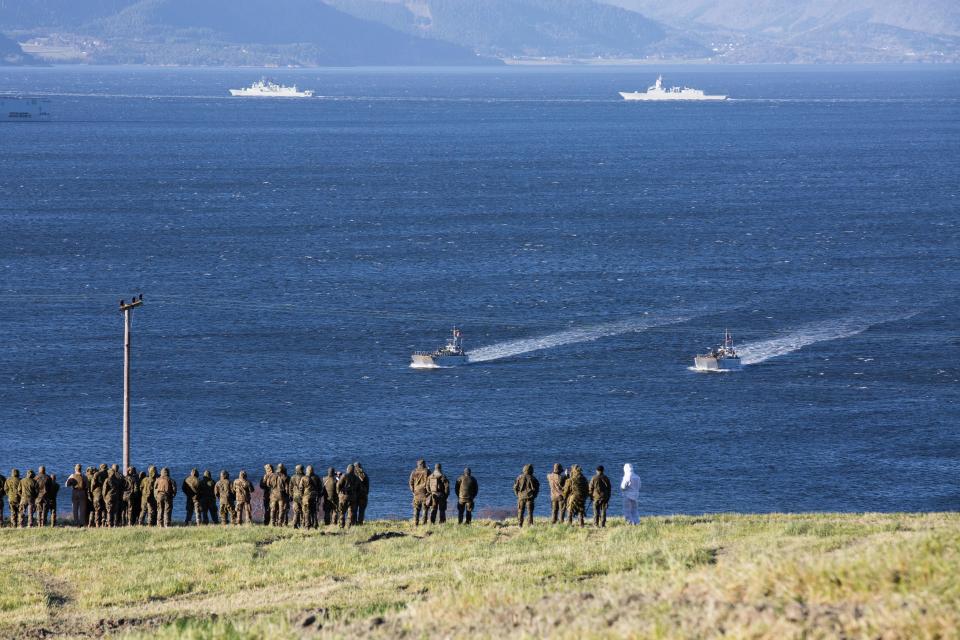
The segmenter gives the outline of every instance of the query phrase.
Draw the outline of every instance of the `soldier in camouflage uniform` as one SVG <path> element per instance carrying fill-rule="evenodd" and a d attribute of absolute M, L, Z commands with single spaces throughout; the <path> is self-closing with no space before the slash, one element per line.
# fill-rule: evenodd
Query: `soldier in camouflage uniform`
<path fill-rule="evenodd" d="M 370 481 L 369 477 L 359 462 L 354 462 L 354 471 L 358 479 L 357 518 L 357 525 L 363 525 L 365 518 L 365 511 L 367 507 L 370 488 Z"/>
<path fill-rule="evenodd" d="M 18 468 L 12 468 L 10 477 L 5 480 L 4 486 L 10 512 L 11 526 L 16 527 L 21 527 L 20 512 L 20 491 L 19 487 L 21 480 Z"/>
<path fill-rule="evenodd" d="M 109 474 L 108 468 L 106 464 L 102 463 L 94 474 L 91 490 L 94 512 L 94 520 L 96 528 L 106 526 L 108 520 L 105 503 L 103 497 L 103 490 Z"/>
<path fill-rule="evenodd" d="M 136 517 L 138 513 L 140 500 L 139 491 L 139 477 L 136 468 L 130 465 L 127 469 L 123 478 L 124 488 L 122 495 L 123 524 L 127 526 L 135 525 L 137 521 Z"/>
<path fill-rule="evenodd" d="M 210 470 L 205 470 L 201 479 L 198 492 L 198 499 L 201 509 L 201 518 L 203 524 L 218 524 L 218 519 L 215 489 L 216 483 L 212 478 Z"/>
<path fill-rule="evenodd" d="M 93 489 L 94 482 L 97 475 L 97 471 L 94 467 L 88 466 L 85 472 L 85 476 L 87 479 L 87 510 L 88 518 L 87 527 L 96 527 L 96 519 Z"/>
<path fill-rule="evenodd" d="M 411 472 L 408 483 L 410 489 L 413 497 L 413 508 L 415 525 L 419 525 L 422 511 L 424 516 L 423 522 L 426 523 L 428 514 L 427 509 L 428 494 L 427 485 L 429 477 L 429 473 L 426 466 L 425 460 L 421 459 L 417 461 L 416 468 Z"/>
<path fill-rule="evenodd" d="M 333 516 L 338 510 L 337 480 L 336 475 L 336 470 L 332 467 L 330 467 L 327 474 L 322 481 L 322 492 L 321 499 L 322 501 L 324 524 L 329 526 L 334 520 Z"/>
<path fill-rule="evenodd" d="M 55 527 L 57 523 L 58 508 L 57 499 L 60 488 L 56 474 L 51 474 L 48 481 L 49 483 L 46 498 L 46 502 L 45 506 L 48 512 L 47 515 L 49 518 L 50 526 Z"/>
<path fill-rule="evenodd" d="M 524 467 L 522 472 L 515 481 L 514 486 L 514 491 L 518 501 L 517 510 L 519 527 L 522 527 L 525 513 L 528 513 L 528 523 L 532 526 L 535 500 L 538 495 L 540 487 L 539 482 L 534 475 L 533 465 L 528 464 Z"/>
<path fill-rule="evenodd" d="M 443 474 L 441 464 L 437 462 L 433 473 L 429 476 L 427 486 L 430 524 L 435 524 L 439 513 L 439 522 L 442 524 L 446 522 L 446 511 L 450 487 L 449 479 Z"/>
<path fill-rule="evenodd" d="M 259 486 L 262 492 L 263 522 L 266 525 L 271 523 L 270 481 L 274 473 L 271 463 L 264 465 L 264 474 L 259 482 Z"/>
<path fill-rule="evenodd" d="M 283 463 L 277 465 L 276 472 L 271 475 L 269 487 L 270 491 L 270 521 L 273 526 L 284 526 L 284 513 L 286 510 L 289 498 L 289 478 L 286 473 Z"/>
<path fill-rule="evenodd" d="M 581 527 L 584 526 L 585 503 L 589 495 L 589 489 L 588 484 L 582 473 L 580 465 L 573 465 L 571 469 L 571 473 L 564 487 L 564 497 L 566 501 L 568 516 L 568 522 L 572 524 L 575 516 L 579 516 L 579 523 Z"/>
<path fill-rule="evenodd" d="M 86 477 L 82 471 L 82 466 L 78 464 L 75 467 L 74 473 L 67 479 L 65 486 L 71 489 L 72 493 L 71 497 L 73 518 L 75 526 L 85 526 L 88 524 L 87 501 L 88 486 Z"/>
<path fill-rule="evenodd" d="M 302 482 L 301 501 L 301 509 L 304 519 L 304 526 L 307 528 L 317 528 L 318 524 L 317 511 L 318 498 L 320 493 L 320 480 L 315 474 L 312 465 L 307 465 L 306 472 Z"/>
<path fill-rule="evenodd" d="M 303 491 L 303 484 L 305 477 L 302 464 L 297 464 L 295 467 L 295 472 L 290 481 L 290 499 L 293 510 L 293 519 L 292 524 L 293 528 L 299 528 L 306 525 L 306 520 L 304 516 L 302 505 Z"/>
<path fill-rule="evenodd" d="M 28 469 L 25 477 L 21 479 L 19 486 L 20 496 L 20 520 L 21 526 L 34 527 L 34 518 L 36 503 L 37 489 L 35 479 L 35 475 L 32 469 Z"/>
<path fill-rule="evenodd" d="M 41 465 L 38 469 L 34 482 L 36 486 L 36 495 L 34 507 L 34 511 L 38 526 L 42 528 L 46 526 L 47 501 L 47 493 L 49 486 L 49 477 L 46 473 L 45 466 Z"/>
<path fill-rule="evenodd" d="M 157 522 L 157 515 L 158 507 L 154 491 L 157 478 L 157 472 L 154 465 L 149 465 L 146 476 L 140 480 L 141 507 L 140 524 L 147 526 L 156 526 Z"/>
<path fill-rule="evenodd" d="M 594 524 L 598 527 L 605 527 L 607 514 L 607 509 L 611 495 L 612 487 L 610 480 L 604 473 L 604 467 L 600 464 L 596 469 L 596 474 L 590 481 L 588 490 L 593 501 L 594 517 Z"/>
<path fill-rule="evenodd" d="M 220 522 L 224 525 L 236 523 L 235 495 L 233 491 L 232 484 L 229 478 L 229 473 L 225 470 L 220 471 L 220 478 L 214 488 L 216 497 L 219 501 L 219 508 Z"/>
<path fill-rule="evenodd" d="M 161 471 L 161 475 L 154 483 L 154 495 L 158 510 L 158 521 L 161 527 L 168 528 L 171 524 L 174 498 L 177 492 L 175 481 L 170 476 L 169 468 L 164 467 Z"/>
<path fill-rule="evenodd" d="M 233 490 L 236 501 L 236 509 L 237 517 L 236 522 L 239 524 L 252 524 L 252 513 L 251 502 L 254 488 L 251 482 L 247 478 L 246 470 L 241 470 L 238 477 L 233 484 Z"/>
<path fill-rule="evenodd" d="M 455 492 L 458 498 L 458 524 L 464 524 L 462 523 L 470 524 L 472 520 L 472 515 L 475 499 L 478 493 L 478 483 L 472 475 L 471 470 L 468 466 L 459 478 L 455 481 Z"/>
<path fill-rule="evenodd" d="M 566 517 L 565 501 L 563 495 L 563 490 L 566 479 L 563 473 L 563 467 L 557 462 L 553 468 L 553 472 L 547 475 L 548 484 L 550 489 L 552 524 L 557 524 L 558 520 L 563 523 Z"/>
<path fill-rule="evenodd" d="M 359 491 L 359 480 L 355 474 L 353 464 L 347 466 L 345 473 L 341 476 L 337 482 L 338 510 L 338 523 L 340 528 L 344 528 L 348 524 L 353 527 L 356 523 L 356 511 L 357 499 Z"/>
<path fill-rule="evenodd" d="M 196 525 L 200 525 L 200 517 L 199 490 L 200 484 L 198 468 L 193 468 L 190 473 L 184 480 L 181 485 L 181 489 L 185 499 L 185 517 L 184 524 L 189 525 L 193 520 Z"/>
<path fill-rule="evenodd" d="M 121 510 L 122 497 L 126 486 L 125 482 L 118 473 L 117 465 L 114 465 L 109 469 L 107 479 L 103 486 L 103 499 L 107 518 L 107 522 L 105 526 L 110 527 L 121 526 L 122 522 Z"/>

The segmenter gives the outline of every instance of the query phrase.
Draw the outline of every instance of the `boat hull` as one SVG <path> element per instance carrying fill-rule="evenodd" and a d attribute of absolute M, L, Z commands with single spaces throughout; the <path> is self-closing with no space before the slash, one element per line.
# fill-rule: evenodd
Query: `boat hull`
<path fill-rule="evenodd" d="M 411 355 L 411 368 L 440 368 L 458 366 L 464 365 L 468 363 L 468 357 L 464 355 L 457 356 L 453 355 L 417 354 Z"/>
<path fill-rule="evenodd" d="M 707 355 L 699 355 L 695 357 L 695 363 L 694 368 L 698 371 L 735 371 L 741 369 L 742 365 L 740 357 L 728 358 L 718 358 Z"/>
<path fill-rule="evenodd" d="M 647 102 L 670 101 L 723 101 L 727 100 L 727 95 L 722 95 L 687 96 L 680 94 L 672 95 L 668 91 L 661 95 L 652 96 L 644 93 L 634 92 L 618 92 L 625 101 L 643 101 Z"/>

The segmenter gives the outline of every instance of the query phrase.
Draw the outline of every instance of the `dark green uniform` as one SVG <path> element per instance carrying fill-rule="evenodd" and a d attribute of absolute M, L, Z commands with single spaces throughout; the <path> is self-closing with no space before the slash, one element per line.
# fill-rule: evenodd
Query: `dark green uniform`
<path fill-rule="evenodd" d="M 474 509 L 475 499 L 478 493 L 478 484 L 476 479 L 472 475 L 470 467 L 464 469 L 463 474 L 455 481 L 455 492 L 458 498 L 458 523 L 463 524 L 463 523 L 470 524 L 472 520 L 472 513 Z"/>
<path fill-rule="evenodd" d="M 20 494 L 19 485 L 21 481 L 18 468 L 11 469 L 10 477 L 5 480 L 4 486 L 10 512 L 11 525 L 15 527 L 21 526 L 20 519 Z"/>
<path fill-rule="evenodd" d="M 254 488 L 251 482 L 247 479 L 247 475 L 245 471 L 241 470 L 238 477 L 233 484 L 233 490 L 236 500 L 237 524 L 252 524 L 252 509 L 251 505 Z"/>
<path fill-rule="evenodd" d="M 602 465 L 597 467 L 595 476 L 590 481 L 588 489 L 593 502 L 594 514 L 594 525 L 600 527 L 605 527 L 606 523 L 607 509 L 611 495 L 612 488 L 610 480 L 604 473 L 604 469 Z"/>
<path fill-rule="evenodd" d="M 585 504 L 589 494 L 589 489 L 587 481 L 584 477 L 579 465 L 573 465 L 571 469 L 571 474 L 564 486 L 564 496 L 566 503 L 568 514 L 568 521 L 572 524 L 575 516 L 579 517 L 580 526 L 584 525 Z"/>
<path fill-rule="evenodd" d="M 216 483 L 212 478 L 210 470 L 205 470 L 199 484 L 198 495 L 198 500 L 201 511 L 201 520 L 203 524 L 218 523 L 217 506 L 216 502 L 215 487 Z"/>
<path fill-rule="evenodd" d="M 330 467 L 327 474 L 322 481 L 322 493 L 321 498 L 323 510 L 324 525 L 330 525 L 334 519 L 334 515 L 338 510 L 338 501 L 336 472 L 334 468 Z"/>
<path fill-rule="evenodd" d="M 415 525 L 419 525 L 422 511 L 424 516 L 423 521 L 426 522 L 427 518 L 427 502 L 428 498 L 427 483 L 429 476 L 425 461 L 423 459 L 418 460 L 416 468 L 411 472 L 408 483 L 411 492 L 413 497 L 413 508 Z"/>
<path fill-rule="evenodd" d="M 107 478 L 102 487 L 103 500 L 105 508 L 107 519 L 105 526 L 110 527 L 121 526 L 122 522 L 122 511 L 121 506 L 123 493 L 127 484 L 119 475 L 115 466 L 108 471 Z"/>
<path fill-rule="evenodd" d="M 38 526 L 42 527 L 46 526 L 48 509 L 47 497 L 49 486 L 49 477 L 46 473 L 44 466 L 40 466 L 34 480 L 36 487 L 36 495 L 34 507 L 34 511 Z"/>
<path fill-rule="evenodd" d="M 58 511 L 57 499 L 60 488 L 57 478 L 55 474 L 50 474 L 48 482 L 48 488 L 46 496 L 45 505 L 48 511 L 49 520 L 50 526 L 56 527 L 57 522 L 57 509 Z"/>
<path fill-rule="evenodd" d="M 154 487 L 154 496 L 156 501 L 158 512 L 158 521 L 161 527 L 170 527 L 173 507 L 173 502 L 177 492 L 176 488 L 176 484 L 170 476 L 169 469 L 163 467 L 160 477 L 155 480 Z"/>
<path fill-rule="evenodd" d="M 185 499 L 185 517 L 184 524 L 190 524 L 192 520 L 196 525 L 200 525 L 200 513 L 199 490 L 200 482 L 198 469 L 193 468 L 187 478 L 185 478 L 181 486 L 182 491 Z"/>
<path fill-rule="evenodd" d="M 141 524 L 154 527 L 157 523 L 157 515 L 158 507 L 154 490 L 157 478 L 157 474 L 155 466 L 151 465 L 148 469 L 146 476 L 140 481 L 141 503 Z"/>
<path fill-rule="evenodd" d="M 94 526 L 99 527 L 107 526 L 108 521 L 106 506 L 103 497 L 103 489 L 109 475 L 107 464 L 101 464 L 93 477 L 91 488 L 91 496 L 93 504 L 94 522 Z"/>
<path fill-rule="evenodd" d="M 565 519 L 566 514 L 565 501 L 563 495 L 563 488 L 567 479 L 563 474 L 563 468 L 558 462 L 553 467 L 553 472 L 547 475 L 547 479 L 550 490 L 551 506 L 551 515 L 552 523 L 556 524 L 558 520 L 562 523 Z"/>
<path fill-rule="evenodd" d="M 87 481 L 87 507 L 88 519 L 87 526 L 92 527 L 97 526 L 96 519 L 95 506 L 93 496 L 93 486 L 97 476 L 97 470 L 92 467 L 87 467 L 85 474 Z"/>
<path fill-rule="evenodd" d="M 232 524 L 236 524 L 236 520 L 235 497 L 228 473 L 225 469 L 220 472 L 220 478 L 214 488 L 216 497 L 219 501 L 219 509 L 220 521 L 223 525 Z"/>
<path fill-rule="evenodd" d="M 365 518 L 365 512 L 367 507 L 370 488 L 370 481 L 369 477 L 359 462 L 354 462 L 354 470 L 359 482 L 357 502 L 357 525 L 363 525 Z"/>
<path fill-rule="evenodd" d="M 289 478 L 286 472 L 283 464 L 279 464 L 275 473 L 271 475 L 269 484 L 270 496 L 270 521 L 273 526 L 284 526 L 285 522 L 285 513 L 289 498 Z"/>
<path fill-rule="evenodd" d="M 442 467 L 440 463 L 436 463 L 434 472 L 429 477 L 427 483 L 429 514 L 431 524 L 436 524 L 439 514 L 439 523 L 446 523 L 446 511 L 450 487 L 449 479 L 442 472 Z"/>
<path fill-rule="evenodd" d="M 522 528 L 525 513 L 528 513 L 528 524 L 533 525 L 533 517 L 535 500 L 539 493 L 540 485 L 533 473 L 533 466 L 528 464 L 524 467 L 521 475 L 516 478 L 514 485 L 514 491 L 517 497 L 518 502 L 517 507 L 518 523 Z"/>
<path fill-rule="evenodd" d="M 302 504 L 303 492 L 303 484 L 305 477 L 302 465 L 298 464 L 295 467 L 295 472 L 290 481 L 290 497 L 293 513 L 293 519 L 292 524 L 294 528 L 298 528 L 307 526 Z"/>
<path fill-rule="evenodd" d="M 315 474 L 312 466 L 307 466 L 305 475 L 302 482 L 301 497 L 301 509 L 304 520 L 304 526 L 307 528 L 314 528 L 318 527 L 317 508 L 318 500 L 320 492 L 320 480 Z"/>
<path fill-rule="evenodd" d="M 264 467 L 264 474 L 259 483 L 262 494 L 263 522 L 266 525 L 271 523 L 270 480 L 274 472 L 272 465 L 266 464 Z"/>
<path fill-rule="evenodd" d="M 338 503 L 338 523 L 340 528 L 344 528 L 348 523 L 351 527 L 356 524 L 356 510 L 357 498 L 359 490 L 359 481 L 355 474 L 353 464 L 347 466 L 346 472 L 337 480 L 337 486 L 336 484 Z"/>
<path fill-rule="evenodd" d="M 135 467 L 131 466 L 127 470 L 124 480 L 123 502 L 124 508 L 123 521 L 125 525 L 129 526 L 137 524 L 140 507 L 140 478 Z"/>
<path fill-rule="evenodd" d="M 37 491 L 34 473 L 32 469 L 27 471 L 26 477 L 22 478 L 19 484 L 20 506 L 20 526 L 31 527 L 34 525 L 34 519 L 36 503 Z"/>

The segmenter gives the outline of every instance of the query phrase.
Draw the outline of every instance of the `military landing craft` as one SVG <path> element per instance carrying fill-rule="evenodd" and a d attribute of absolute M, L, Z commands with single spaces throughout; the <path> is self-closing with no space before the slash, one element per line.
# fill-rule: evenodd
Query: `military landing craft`
<path fill-rule="evenodd" d="M 712 349 L 709 353 L 695 356 L 695 363 L 694 370 L 699 371 L 718 372 L 739 370 L 741 367 L 741 359 L 733 347 L 733 341 L 729 330 L 725 330 L 723 344 Z"/>
<path fill-rule="evenodd" d="M 444 346 L 433 352 L 414 352 L 411 357 L 411 368 L 437 368 L 463 365 L 468 363 L 468 357 L 462 345 L 462 332 L 455 326 L 452 331 L 452 336 Z"/>

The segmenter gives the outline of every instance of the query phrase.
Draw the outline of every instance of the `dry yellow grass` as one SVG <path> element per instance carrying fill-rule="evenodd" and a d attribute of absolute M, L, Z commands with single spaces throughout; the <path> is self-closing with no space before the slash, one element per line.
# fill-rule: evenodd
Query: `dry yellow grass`
<path fill-rule="evenodd" d="M 538 525 L 530 529 L 489 521 L 413 529 L 408 523 L 380 521 L 353 530 L 308 532 L 263 527 L 237 528 L 0 531 L 0 637 L 23 637 L 119 635 L 182 638 L 341 637 L 348 635 L 388 637 L 520 637 L 947 638 L 960 637 L 960 519 L 957 514 L 775 514 L 648 518 L 635 528 L 618 521 L 605 530 Z"/>

